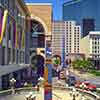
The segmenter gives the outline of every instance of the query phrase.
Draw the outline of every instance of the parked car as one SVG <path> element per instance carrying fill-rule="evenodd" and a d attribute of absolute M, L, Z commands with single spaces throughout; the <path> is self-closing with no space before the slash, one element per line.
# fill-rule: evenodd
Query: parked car
<path fill-rule="evenodd" d="M 91 91 L 96 91 L 96 87 L 97 89 L 96 85 L 92 84 L 88 81 L 83 81 L 85 82 L 80 82 L 76 83 L 75 87 L 78 88 L 80 88 Z"/>
<path fill-rule="evenodd" d="M 68 76 L 67 82 L 69 86 L 75 86 L 76 82 L 76 78 L 73 76 Z"/>

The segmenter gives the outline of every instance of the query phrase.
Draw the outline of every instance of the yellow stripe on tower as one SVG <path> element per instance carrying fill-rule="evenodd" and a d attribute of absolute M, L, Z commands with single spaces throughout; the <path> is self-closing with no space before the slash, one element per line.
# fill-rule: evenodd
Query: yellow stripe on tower
<path fill-rule="evenodd" d="M 0 44 L 1 44 L 5 33 L 7 21 L 8 14 L 8 10 L 5 10 L 4 13 L 2 24 L 2 27 L 0 39 Z"/>
<path fill-rule="evenodd" d="M 47 82 L 48 80 L 48 67 L 45 67 L 44 70 L 44 78 Z"/>
<path fill-rule="evenodd" d="M 21 46 L 23 48 L 25 48 L 25 32 L 23 31 L 22 35 Z"/>
<path fill-rule="evenodd" d="M 16 24 L 16 48 L 18 48 L 18 33 L 17 26 L 17 22 Z"/>

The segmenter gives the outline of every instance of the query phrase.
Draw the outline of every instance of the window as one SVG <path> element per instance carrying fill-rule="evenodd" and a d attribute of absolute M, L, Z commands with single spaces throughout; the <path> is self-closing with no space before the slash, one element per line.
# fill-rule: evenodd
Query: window
<path fill-rule="evenodd" d="M 2 47 L 2 65 L 5 65 L 5 47 Z"/>
<path fill-rule="evenodd" d="M 79 47 L 77 49 L 79 52 Z"/>
<path fill-rule="evenodd" d="M 18 64 L 19 54 L 19 50 L 17 50 L 16 53 L 16 64 Z"/>
<path fill-rule="evenodd" d="M 20 63 L 24 63 L 24 51 L 20 51 Z"/>
<path fill-rule="evenodd" d="M 94 53 L 94 50 L 92 50 L 92 53 Z"/>
<path fill-rule="evenodd" d="M 1 4 L 4 5 L 4 0 L 1 0 Z"/>
<path fill-rule="evenodd" d="M 9 0 L 8 5 L 9 4 L 8 8 L 9 6 L 9 10 L 12 16 L 13 15 L 14 16 L 15 4 L 15 0 Z M 8 0 L 5 0 L 7 1 L 8 1 Z"/>
<path fill-rule="evenodd" d="M 9 4 L 8 5 L 9 1 L 10 0 L 3 0 L 3 5 L 8 8 Z"/>
<path fill-rule="evenodd" d="M 8 35 L 10 41 L 11 39 L 11 24 L 9 24 L 8 29 Z M 10 21 L 10 17 L 8 17 L 9 19 Z"/>

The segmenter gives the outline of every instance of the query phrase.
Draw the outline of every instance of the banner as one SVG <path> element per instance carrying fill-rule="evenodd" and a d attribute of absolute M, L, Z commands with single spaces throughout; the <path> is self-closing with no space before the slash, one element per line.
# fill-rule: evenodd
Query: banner
<path fill-rule="evenodd" d="M 5 33 L 6 29 L 7 19 L 8 14 L 8 10 L 6 10 L 5 9 L 4 14 L 1 25 L 0 26 L 1 30 L 0 28 L 1 31 L 0 32 L 0 45 L 2 43 L 3 37 Z"/>

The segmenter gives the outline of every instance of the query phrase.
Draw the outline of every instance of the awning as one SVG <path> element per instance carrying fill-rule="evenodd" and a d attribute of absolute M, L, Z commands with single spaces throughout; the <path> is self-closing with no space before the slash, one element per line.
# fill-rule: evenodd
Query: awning
<path fill-rule="evenodd" d="M 30 65 L 26 64 L 19 64 L 21 65 L 17 64 L 13 64 L 9 65 L 3 65 L 5 66 L 1 65 L 0 66 L 0 77 L 7 74 L 20 70 L 28 67 Z"/>

